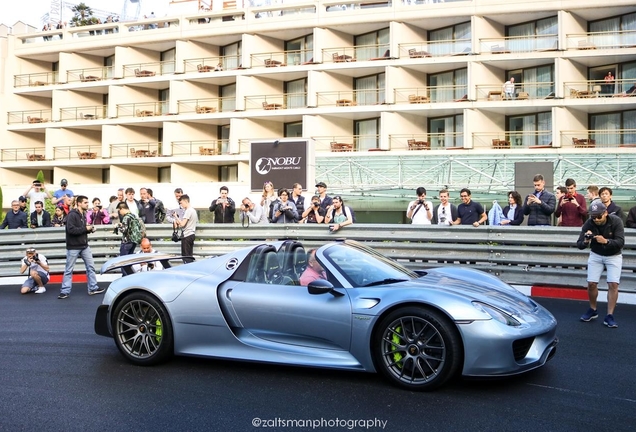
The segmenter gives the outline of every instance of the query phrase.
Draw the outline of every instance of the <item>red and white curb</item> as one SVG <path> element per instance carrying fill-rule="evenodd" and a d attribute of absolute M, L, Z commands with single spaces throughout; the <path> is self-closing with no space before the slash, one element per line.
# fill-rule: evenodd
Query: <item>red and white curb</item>
<path fill-rule="evenodd" d="M 0 278 L 0 286 L 11 285 L 21 285 L 26 280 L 26 276 L 16 276 L 12 277 L 4 277 Z M 121 274 L 97 274 L 96 277 L 98 283 L 102 282 L 107 283 L 111 282 L 121 277 Z M 87 283 L 87 277 L 85 273 L 73 273 L 72 282 L 75 283 Z M 51 274 L 50 277 L 49 284 L 62 284 L 63 274 Z"/>
<path fill-rule="evenodd" d="M 573 300 L 581 300 L 588 301 L 587 289 L 584 287 L 566 287 L 542 285 L 533 286 L 521 285 L 511 285 L 517 290 L 528 296 L 534 297 L 557 298 Z M 630 292 L 621 292 L 619 288 L 618 304 L 636 305 L 636 293 Z M 607 291 L 599 287 L 598 301 L 607 303 Z"/>

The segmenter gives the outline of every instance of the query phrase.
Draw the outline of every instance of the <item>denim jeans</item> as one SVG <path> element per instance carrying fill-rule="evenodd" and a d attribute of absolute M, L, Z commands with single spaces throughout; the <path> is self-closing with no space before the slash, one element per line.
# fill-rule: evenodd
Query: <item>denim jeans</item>
<path fill-rule="evenodd" d="M 136 244 L 132 242 L 127 242 L 129 243 L 121 243 L 120 248 L 120 256 L 131 254 L 133 254 L 136 246 Z"/>
<path fill-rule="evenodd" d="M 88 292 L 93 291 L 99 288 L 97 284 L 94 261 L 90 247 L 79 250 L 74 249 L 66 251 L 66 264 L 61 289 L 61 293 L 70 294 L 72 286 L 72 276 L 75 264 L 78 258 L 81 257 L 85 264 L 88 281 Z"/>

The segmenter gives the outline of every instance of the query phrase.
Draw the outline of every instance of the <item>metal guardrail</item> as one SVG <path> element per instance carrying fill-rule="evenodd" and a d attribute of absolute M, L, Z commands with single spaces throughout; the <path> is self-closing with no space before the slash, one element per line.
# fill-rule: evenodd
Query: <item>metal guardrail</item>
<path fill-rule="evenodd" d="M 238 224 L 202 224 L 197 226 L 194 252 L 197 257 L 215 256 L 247 246 L 280 239 L 299 239 L 309 248 L 343 237 L 364 242 L 379 252 L 400 262 L 411 269 L 421 269 L 453 265 L 464 265 L 483 270 L 499 277 L 506 282 L 526 285 L 545 284 L 586 287 L 586 269 L 589 250 L 580 250 L 575 246 L 580 229 L 557 227 L 482 227 L 478 228 L 459 226 L 448 227 L 432 226 L 357 224 L 344 228 L 336 234 L 330 234 L 326 225 L 300 224 L 251 226 L 247 229 Z M 17 276 L 26 247 L 34 246 L 48 258 L 53 273 L 63 272 L 65 259 L 64 232 L 62 228 L 41 228 L 37 229 L 0 231 L 0 242 L 5 252 L 0 260 L 0 276 Z M 119 253 L 119 237 L 112 233 L 112 225 L 98 227 L 97 233 L 89 235 L 89 241 L 97 266 Z M 636 292 L 636 230 L 627 229 L 620 291 Z M 147 234 L 157 251 L 179 254 L 181 245 L 170 241 L 172 226 L 165 225 L 147 225 Z M 602 290 L 605 286 L 604 279 L 599 285 Z M 80 262 L 76 270 L 84 269 Z"/>

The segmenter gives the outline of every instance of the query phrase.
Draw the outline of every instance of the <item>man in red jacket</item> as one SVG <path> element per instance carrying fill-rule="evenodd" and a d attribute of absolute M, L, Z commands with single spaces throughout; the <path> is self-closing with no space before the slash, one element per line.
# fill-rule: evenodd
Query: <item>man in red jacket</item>
<path fill-rule="evenodd" d="M 561 217 L 561 226 L 577 227 L 581 227 L 588 218 L 586 201 L 584 195 L 576 193 L 576 181 L 570 178 L 566 180 L 567 194 L 563 195 L 560 199 L 558 203 L 554 214 L 557 218 Z"/>

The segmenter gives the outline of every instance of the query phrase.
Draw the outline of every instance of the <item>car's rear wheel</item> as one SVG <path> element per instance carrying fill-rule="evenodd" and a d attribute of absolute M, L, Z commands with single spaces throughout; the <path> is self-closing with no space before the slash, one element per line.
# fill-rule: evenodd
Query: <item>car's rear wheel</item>
<path fill-rule="evenodd" d="M 113 315 L 113 321 L 114 339 L 119 350 L 127 359 L 136 364 L 143 365 L 152 365 L 167 360 L 173 353 L 173 333 L 171 323 L 165 307 L 154 297 L 146 293 L 139 292 L 130 294 L 123 299 L 117 306 Z"/>
<path fill-rule="evenodd" d="M 449 379 L 456 375 L 462 362 L 463 351 L 460 337 L 455 327 L 447 317 L 438 311 L 416 307 L 407 307 L 395 311 L 386 316 L 380 323 L 375 334 L 372 347 L 376 367 L 396 385 L 411 390 L 432 390 L 442 385 Z"/>

